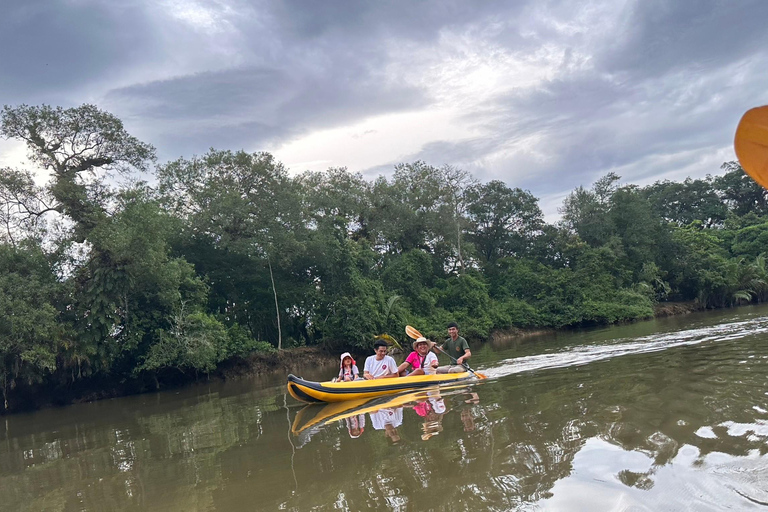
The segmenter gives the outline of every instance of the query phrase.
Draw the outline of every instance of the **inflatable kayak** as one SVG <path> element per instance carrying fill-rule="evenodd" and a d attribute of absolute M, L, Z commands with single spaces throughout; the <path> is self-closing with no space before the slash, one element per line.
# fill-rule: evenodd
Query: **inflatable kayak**
<path fill-rule="evenodd" d="M 426 375 L 345 382 L 320 382 L 308 381 L 290 374 L 287 383 L 288 392 L 297 400 L 309 403 L 336 402 L 367 399 L 413 390 L 420 389 L 477 378 L 472 373 L 468 372 Z"/>

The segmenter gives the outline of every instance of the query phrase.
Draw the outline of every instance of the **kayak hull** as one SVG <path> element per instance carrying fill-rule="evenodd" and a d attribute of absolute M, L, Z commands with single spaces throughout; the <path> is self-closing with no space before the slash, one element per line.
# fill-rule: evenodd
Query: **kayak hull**
<path fill-rule="evenodd" d="M 369 399 L 389 395 L 467 380 L 476 378 L 471 372 L 462 372 L 454 373 L 369 380 L 360 380 L 349 382 L 320 382 L 308 381 L 292 375 L 288 376 L 287 388 L 292 397 L 302 402 L 313 403 L 341 402 L 345 401 Z"/>

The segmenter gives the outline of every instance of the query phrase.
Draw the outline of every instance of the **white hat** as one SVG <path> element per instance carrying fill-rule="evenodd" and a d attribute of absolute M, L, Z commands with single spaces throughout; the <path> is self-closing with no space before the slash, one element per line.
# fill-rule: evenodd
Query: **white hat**
<path fill-rule="evenodd" d="M 430 350 L 434 347 L 435 343 L 431 341 L 424 337 L 419 337 L 419 338 L 415 340 L 412 344 L 413 350 L 416 350 L 417 345 L 420 343 L 427 343 L 430 349 Z"/>

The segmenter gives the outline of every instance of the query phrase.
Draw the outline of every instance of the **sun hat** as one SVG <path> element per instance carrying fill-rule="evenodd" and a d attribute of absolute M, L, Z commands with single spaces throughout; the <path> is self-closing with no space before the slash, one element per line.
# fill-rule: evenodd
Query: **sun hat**
<path fill-rule="evenodd" d="M 418 350 L 416 348 L 418 344 L 424 342 L 428 344 L 430 350 L 434 347 L 435 343 L 431 341 L 424 337 L 417 338 L 412 344 L 413 349 L 414 351 Z"/>
<path fill-rule="evenodd" d="M 340 359 L 340 366 L 344 367 L 343 366 L 343 362 L 346 357 L 350 357 L 350 358 L 352 361 L 352 365 L 356 365 L 356 363 L 354 359 L 349 352 L 344 352 L 346 353 L 341 354 Z"/>

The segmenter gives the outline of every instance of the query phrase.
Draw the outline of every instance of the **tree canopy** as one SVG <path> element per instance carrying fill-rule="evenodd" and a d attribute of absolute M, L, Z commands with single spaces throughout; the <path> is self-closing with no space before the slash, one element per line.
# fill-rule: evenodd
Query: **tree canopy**
<path fill-rule="evenodd" d="M 766 300 L 768 281 L 764 254 L 768 237 L 768 195 L 734 162 L 723 164 L 722 174 L 680 182 L 661 181 L 645 187 L 622 183 L 619 176 L 611 173 L 573 191 L 563 202 L 560 222 L 547 223 L 532 192 L 497 181 L 482 183 L 460 168 L 419 161 L 395 165 L 392 175 L 371 180 L 342 167 L 293 175 L 269 153 L 210 149 L 206 154 L 155 165 L 154 148 L 130 135 L 118 118 L 91 105 L 69 108 L 6 106 L 0 114 L 0 135 L 25 142 L 29 151 L 30 169 L 0 168 L 0 376 L 4 410 L 14 407 L 14 397 L 40 386 L 71 386 L 90 379 L 114 382 L 140 378 L 157 385 L 173 373 L 209 373 L 230 358 L 277 349 L 319 344 L 333 350 L 368 348 L 377 334 L 400 336 L 406 323 L 422 326 L 430 335 L 441 335 L 447 321 L 459 321 L 468 337 L 484 338 L 494 329 L 560 327 L 603 324 L 652 317 L 659 301 L 694 301 L 707 308 Z M 34 172 L 48 173 L 46 182 L 36 181 Z"/>

